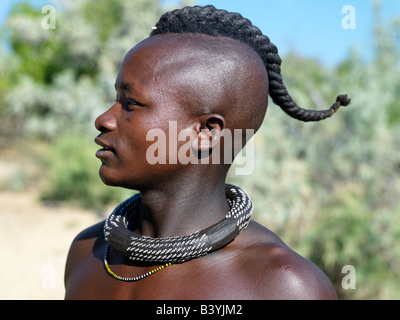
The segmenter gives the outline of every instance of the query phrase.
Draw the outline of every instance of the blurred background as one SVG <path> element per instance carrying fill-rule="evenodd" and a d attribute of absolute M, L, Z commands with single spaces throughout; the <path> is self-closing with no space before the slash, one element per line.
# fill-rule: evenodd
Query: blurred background
<path fill-rule="evenodd" d="M 344 1 L 292 0 L 234 1 L 223 0 L 205 1 L 111 0 L 18 1 L 2 0 L 0 7 L 0 299 L 62 299 L 64 265 L 70 243 L 78 232 L 108 215 L 116 204 L 133 192 L 104 186 L 98 176 L 99 161 L 93 156 L 96 150 L 94 120 L 112 104 L 115 98 L 114 85 L 120 62 L 127 51 L 138 42 L 147 37 L 162 12 L 189 4 L 212 4 L 219 8 L 240 12 L 262 30 L 278 47 L 283 60 L 282 72 L 289 91 L 300 106 L 313 109 L 324 109 L 330 106 L 338 94 L 347 93 L 352 99 L 351 106 L 340 110 L 333 118 L 319 123 L 304 123 L 291 119 L 271 103 L 264 124 L 255 137 L 255 167 L 253 175 L 241 176 L 230 174 L 229 181 L 243 187 L 251 196 L 255 204 L 255 219 L 279 235 L 287 244 L 323 269 L 334 285 L 341 299 L 400 299 L 400 48 L 400 2 L 396 0 L 349 0 L 354 12 L 343 10 Z M 44 29 L 42 23 L 49 13 L 41 8 L 49 3 L 56 11 L 55 25 Z M 348 289 L 348 274 L 341 272 L 344 266 L 354 266 L 353 286 Z"/>

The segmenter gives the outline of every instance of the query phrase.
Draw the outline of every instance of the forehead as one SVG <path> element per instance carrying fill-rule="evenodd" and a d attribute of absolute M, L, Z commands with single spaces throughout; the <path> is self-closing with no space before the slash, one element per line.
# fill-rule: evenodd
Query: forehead
<path fill-rule="evenodd" d="M 142 94 L 161 100 L 165 103 L 176 103 L 182 106 L 189 107 L 196 112 L 200 107 L 202 112 L 223 112 L 222 107 L 242 104 L 257 99 L 265 100 L 265 93 L 268 97 L 268 78 L 265 66 L 258 54 L 246 44 L 230 38 L 196 34 L 167 34 L 154 36 L 146 39 L 130 50 L 123 60 L 117 80 L 117 86 L 132 87 Z"/>
<path fill-rule="evenodd" d="M 131 49 L 124 58 L 121 69 L 127 69 L 131 72 L 139 71 L 148 73 L 152 73 L 153 77 L 165 75 L 165 73 L 177 75 L 183 71 L 188 71 L 193 72 L 197 68 L 203 71 L 213 68 L 221 72 L 237 71 L 247 64 L 247 69 L 250 64 L 254 65 L 258 63 L 261 68 L 265 68 L 260 58 L 256 52 L 247 45 L 233 39 L 224 37 L 214 37 L 206 35 L 196 34 L 166 34 L 149 37 Z"/>
<path fill-rule="evenodd" d="M 127 55 L 128 56 L 143 50 L 147 51 L 148 57 L 149 59 L 160 58 L 166 59 L 173 58 L 181 58 L 181 54 L 189 55 L 189 57 L 206 54 L 212 56 L 222 54 L 226 57 L 234 55 L 247 55 L 251 52 L 257 55 L 248 45 L 228 37 L 215 37 L 207 35 L 186 33 L 188 34 L 168 34 L 153 36 L 144 40 L 130 50 Z"/>

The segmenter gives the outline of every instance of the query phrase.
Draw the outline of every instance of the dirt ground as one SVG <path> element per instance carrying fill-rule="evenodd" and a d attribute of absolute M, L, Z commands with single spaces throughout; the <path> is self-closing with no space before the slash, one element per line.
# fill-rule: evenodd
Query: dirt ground
<path fill-rule="evenodd" d="M 80 231 L 102 219 L 93 212 L 64 206 L 47 206 L 37 201 L 37 194 L 33 191 L 18 192 L 14 191 L 0 191 L 0 299 L 6 300 L 11 299 L 26 299 L 30 300 L 53 299 L 64 299 L 64 285 L 63 281 L 65 261 L 71 241 Z"/>

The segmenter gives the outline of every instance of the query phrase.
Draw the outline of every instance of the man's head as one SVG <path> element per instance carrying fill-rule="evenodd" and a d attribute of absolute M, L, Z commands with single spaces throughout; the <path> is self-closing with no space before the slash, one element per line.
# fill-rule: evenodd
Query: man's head
<path fill-rule="evenodd" d="M 339 96 L 336 103 L 326 111 L 313 111 L 300 108 L 294 103 L 283 84 L 280 72 L 280 59 L 275 46 L 248 20 L 237 14 L 208 7 L 189 7 L 167 13 L 161 17 L 150 37 L 137 45 L 128 52 L 121 65 L 116 82 L 117 99 L 115 104 L 96 120 L 96 127 L 102 133 L 97 139 L 97 143 L 105 148 L 96 154 L 102 161 L 100 175 L 105 183 L 131 188 L 147 188 L 151 183 L 166 184 L 173 179 L 182 179 L 188 175 L 189 170 L 206 173 L 219 179 L 225 175 L 230 164 L 212 167 L 213 175 L 210 166 L 185 166 L 167 161 L 168 165 L 151 166 L 146 156 L 153 143 L 148 138 L 148 133 L 156 128 L 167 134 L 164 141 L 157 141 L 166 144 L 164 148 L 158 148 L 157 155 L 164 152 L 167 159 L 171 159 L 171 152 L 187 144 L 186 140 L 181 140 L 176 135 L 171 138 L 170 123 L 176 123 L 176 133 L 190 131 L 190 148 L 197 155 L 210 155 L 219 142 L 223 146 L 217 150 L 225 150 L 224 141 L 221 137 L 223 130 L 241 130 L 243 138 L 246 129 L 258 130 L 262 122 L 268 105 L 268 95 L 289 115 L 302 121 L 317 121 L 329 117 L 342 105 L 350 103 L 346 96 Z M 177 144 L 171 149 L 171 143 Z"/>
<path fill-rule="evenodd" d="M 96 120 L 96 128 L 103 133 L 103 137 L 97 138 L 97 142 L 108 150 L 99 152 L 98 156 L 102 161 L 101 176 L 107 184 L 124 186 L 133 188 L 129 181 L 135 181 L 136 186 L 145 185 L 145 178 L 154 175 L 151 181 L 156 181 L 160 175 L 170 179 L 185 171 L 187 167 L 173 166 L 150 166 L 146 154 L 152 143 L 148 141 L 148 133 L 156 128 L 162 130 L 166 135 L 166 156 L 169 160 L 171 151 L 170 122 L 176 122 L 176 135 L 188 129 L 196 136 L 192 137 L 191 148 L 194 153 L 211 152 L 217 143 L 223 143 L 219 151 L 224 150 L 224 139 L 220 139 L 223 130 L 241 129 L 244 134 L 249 129 L 257 130 L 261 124 L 265 114 L 268 102 L 268 82 L 265 67 L 256 52 L 247 45 L 226 37 L 216 38 L 208 35 L 190 34 L 178 35 L 169 34 L 147 38 L 129 51 L 122 62 L 116 81 L 117 100 L 113 106 Z M 175 136 L 176 149 L 180 149 L 187 141 L 177 141 Z M 225 172 L 229 164 L 220 171 Z"/>
<path fill-rule="evenodd" d="M 268 102 L 268 77 L 262 61 L 255 51 L 245 44 L 226 37 L 215 37 L 199 34 L 167 34 L 148 38 L 130 51 L 124 61 L 124 64 L 134 60 L 137 53 L 146 51 L 146 68 L 152 72 L 152 86 L 158 90 L 165 98 L 173 99 L 182 112 L 193 118 L 200 117 L 211 121 L 222 122 L 225 129 L 258 129 L 265 114 Z"/>

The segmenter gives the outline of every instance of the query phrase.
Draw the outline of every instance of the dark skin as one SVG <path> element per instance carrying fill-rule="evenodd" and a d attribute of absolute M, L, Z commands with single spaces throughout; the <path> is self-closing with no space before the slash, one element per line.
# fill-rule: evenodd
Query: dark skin
<path fill-rule="evenodd" d="M 225 181 L 229 164 L 178 164 L 162 164 L 150 165 L 146 159 L 146 150 L 154 141 L 146 141 L 146 133 L 153 128 L 161 128 L 168 134 L 168 121 L 177 121 L 178 131 L 189 128 L 198 134 L 190 143 L 194 154 L 203 151 L 211 151 L 221 140 L 219 135 L 223 129 L 258 129 L 266 112 L 268 95 L 268 78 L 262 61 L 249 46 L 228 38 L 216 38 L 200 35 L 165 35 L 148 38 L 128 52 L 121 66 L 116 82 L 117 100 L 108 111 L 98 117 L 95 127 L 101 132 L 95 142 L 106 148 L 96 154 L 101 161 L 100 176 L 105 184 L 139 190 L 143 198 L 136 221 L 127 227 L 138 234 L 154 237 L 183 236 L 207 227 L 223 219 L 229 209 L 225 195 Z M 336 299 L 336 295 L 328 279 L 319 268 L 290 249 L 270 230 L 253 221 L 236 239 L 222 249 L 197 259 L 180 264 L 175 264 L 140 281 L 127 283 L 114 279 L 104 271 L 103 258 L 106 244 L 103 233 L 103 222 L 84 230 L 73 242 L 68 256 L 65 273 L 66 299 Z M 134 278 L 151 270 L 156 266 L 131 261 L 111 248 L 108 259 L 111 268 L 117 275 Z M 178 148 L 186 142 L 177 141 Z"/>

